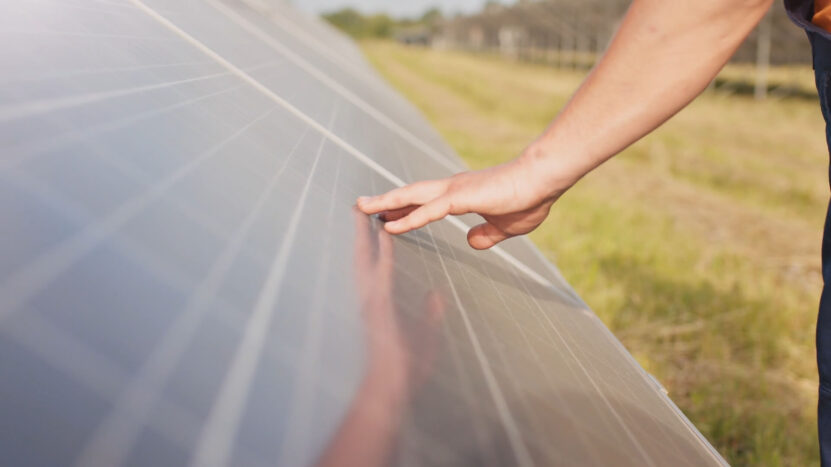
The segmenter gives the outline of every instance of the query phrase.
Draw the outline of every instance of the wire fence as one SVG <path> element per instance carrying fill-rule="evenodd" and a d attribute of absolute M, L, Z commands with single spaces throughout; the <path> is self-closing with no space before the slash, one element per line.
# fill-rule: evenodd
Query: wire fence
<path fill-rule="evenodd" d="M 626 0 L 554 0 L 538 1 L 522 0 L 510 7 L 491 3 L 479 14 L 458 17 L 444 21 L 430 33 L 429 43 L 434 47 L 493 53 L 519 60 L 547 64 L 560 68 L 580 70 L 589 70 L 606 49 L 630 2 Z M 779 78 L 771 80 L 770 71 L 771 65 L 809 65 L 811 61 L 807 40 L 803 32 L 792 25 L 782 7 L 778 5 L 768 13 L 735 54 L 732 63 L 754 66 L 752 82 L 722 78 L 713 81 L 711 89 L 727 92 L 751 93 L 759 100 L 769 96 L 798 95 L 814 92 L 798 83 Z"/>

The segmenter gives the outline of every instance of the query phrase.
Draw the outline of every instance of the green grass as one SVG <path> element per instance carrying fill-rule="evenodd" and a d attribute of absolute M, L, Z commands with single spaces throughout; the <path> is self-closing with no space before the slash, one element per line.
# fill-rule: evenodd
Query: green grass
<path fill-rule="evenodd" d="M 531 236 L 645 368 L 661 380 L 679 406 L 730 462 L 737 465 L 818 465 L 815 425 L 816 383 L 813 332 L 820 287 L 819 246 L 828 191 L 824 129 L 817 103 L 805 97 L 758 102 L 743 96 L 709 92 L 659 130 L 584 179 L 556 204 L 549 219 Z M 583 73 L 509 61 L 495 56 L 411 48 L 383 42 L 365 42 L 362 47 L 372 63 L 421 110 L 473 169 L 486 167 L 515 157 L 555 116 L 579 84 Z M 811 69 L 773 69 L 771 76 L 810 87 Z M 736 66 L 722 73 L 726 80 L 748 79 L 748 70 Z"/>

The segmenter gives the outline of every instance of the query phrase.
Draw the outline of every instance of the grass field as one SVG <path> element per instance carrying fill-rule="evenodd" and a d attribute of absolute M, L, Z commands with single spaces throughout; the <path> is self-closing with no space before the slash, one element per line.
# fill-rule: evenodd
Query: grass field
<path fill-rule="evenodd" d="M 820 288 L 819 246 L 828 192 L 828 155 L 817 101 L 803 98 L 757 102 L 747 97 L 712 93 L 704 95 L 668 124 L 580 182 L 555 206 L 549 219 L 531 237 L 648 371 L 660 379 L 678 405 L 731 463 L 738 465 L 818 465 L 815 429 L 815 394 L 814 325 Z M 371 63 L 420 109 L 473 169 L 486 167 L 515 157 L 553 118 L 579 84 L 583 74 L 505 60 L 498 57 L 405 47 L 385 42 L 366 42 L 362 46 Z M 806 68 L 785 73 L 810 84 L 811 70 Z M 724 76 L 742 75 L 742 69 L 730 69 Z"/>

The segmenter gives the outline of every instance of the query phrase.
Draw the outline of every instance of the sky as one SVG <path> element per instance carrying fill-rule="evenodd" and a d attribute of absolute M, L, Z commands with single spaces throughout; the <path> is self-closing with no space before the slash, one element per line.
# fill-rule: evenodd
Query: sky
<path fill-rule="evenodd" d="M 384 12 L 397 17 L 405 17 L 420 16 L 423 12 L 432 7 L 440 7 L 445 14 L 452 14 L 456 12 L 474 12 L 481 9 L 487 0 L 289 0 L 292 4 L 308 12 L 317 13 L 339 9 L 345 7 L 352 7 L 366 13 Z"/>

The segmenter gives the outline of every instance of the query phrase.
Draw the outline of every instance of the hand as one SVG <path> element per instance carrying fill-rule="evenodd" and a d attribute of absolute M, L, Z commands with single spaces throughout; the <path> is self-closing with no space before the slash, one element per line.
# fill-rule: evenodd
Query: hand
<path fill-rule="evenodd" d="M 386 222 L 385 231 L 394 234 L 402 234 L 421 227 L 450 215 L 473 213 L 481 215 L 486 222 L 471 228 L 467 237 L 469 244 L 476 249 L 487 249 L 508 238 L 528 233 L 537 228 L 548 215 L 552 205 L 574 182 L 546 184 L 544 174 L 537 170 L 530 157 L 525 156 L 508 163 L 484 170 L 460 173 L 445 179 L 419 182 L 393 190 L 380 196 L 358 198 L 357 207 L 366 214 L 382 213 L 380 218 Z"/>

